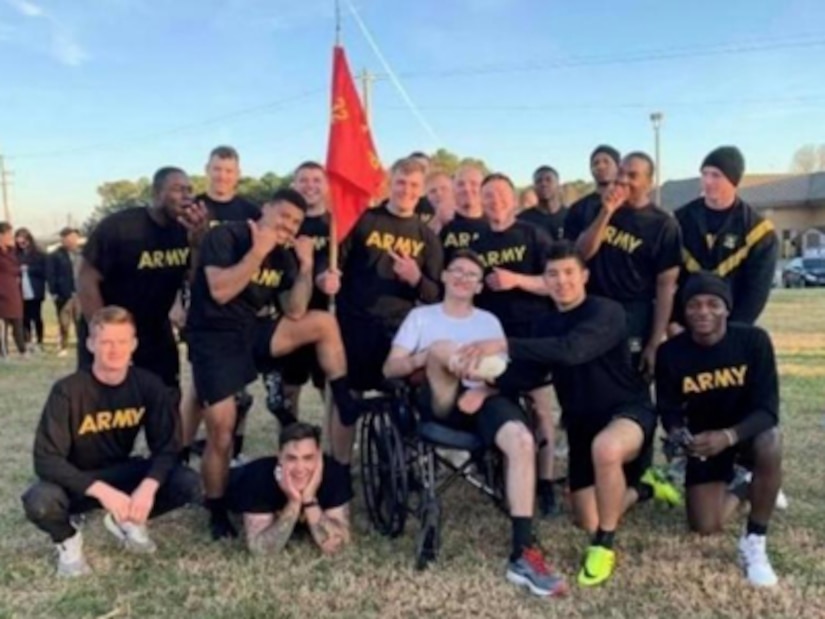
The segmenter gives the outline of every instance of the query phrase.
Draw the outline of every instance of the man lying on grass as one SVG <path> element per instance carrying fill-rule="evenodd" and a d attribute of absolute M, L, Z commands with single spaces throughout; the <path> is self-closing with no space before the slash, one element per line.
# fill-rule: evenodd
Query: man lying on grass
<path fill-rule="evenodd" d="M 704 534 L 720 532 L 743 498 L 750 499 L 751 513 L 738 546 L 740 561 L 750 583 L 759 586 L 772 586 L 778 582 L 766 553 L 766 533 L 781 483 L 782 448 L 778 424 L 779 388 L 774 352 L 768 334 L 760 328 L 742 323 L 727 323 L 733 300 L 727 283 L 714 274 L 699 272 L 688 279 L 681 293 L 687 330 L 664 344 L 659 351 L 656 372 L 657 404 L 666 430 L 685 447 L 688 456 L 686 474 L 688 524 L 691 530 Z M 736 483 L 729 489 L 737 463 L 752 471 L 752 481 Z"/>
<path fill-rule="evenodd" d="M 101 507 L 108 512 L 104 520 L 105 526 L 129 551 L 147 553 L 155 551 L 155 544 L 147 535 L 146 521 L 188 503 L 200 501 L 200 480 L 196 473 L 178 463 L 179 440 L 178 415 L 170 389 L 149 371 L 131 365 L 137 341 L 133 319 L 127 310 L 113 305 L 97 310 L 91 320 L 87 345 L 94 358 L 91 369 L 82 369 L 58 381 L 49 395 L 36 434 L 34 449 L 34 467 L 39 480 L 27 490 L 22 499 L 27 518 L 50 535 L 58 550 L 58 575 L 78 576 L 91 571 L 83 555 L 82 534 L 72 521 L 72 516 Z M 143 428 L 152 457 L 130 457 L 137 435 Z"/>
<path fill-rule="evenodd" d="M 325 554 L 335 553 L 350 541 L 349 504 L 353 495 L 349 468 L 322 453 L 320 445 L 320 428 L 303 422 L 295 422 L 282 430 L 279 439 L 280 449 L 277 456 L 260 458 L 231 470 L 226 495 L 226 504 L 230 511 L 242 514 L 247 548 L 254 554 L 272 554 L 284 549 L 299 523 L 308 528 L 313 540 Z"/>

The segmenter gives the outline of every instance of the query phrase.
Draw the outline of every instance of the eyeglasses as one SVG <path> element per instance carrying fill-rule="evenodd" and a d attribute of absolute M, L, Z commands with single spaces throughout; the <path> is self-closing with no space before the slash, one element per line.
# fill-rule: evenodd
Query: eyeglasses
<path fill-rule="evenodd" d="M 446 270 L 447 273 L 456 278 L 474 282 L 478 282 L 482 279 L 482 275 L 476 272 L 468 271 L 458 268 L 451 268 Z"/>

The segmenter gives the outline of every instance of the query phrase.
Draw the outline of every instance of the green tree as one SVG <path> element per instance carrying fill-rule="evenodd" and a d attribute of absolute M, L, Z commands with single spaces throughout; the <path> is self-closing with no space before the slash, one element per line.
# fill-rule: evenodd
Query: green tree
<path fill-rule="evenodd" d="M 96 206 L 88 220 L 84 224 L 84 229 L 87 234 L 96 223 L 111 213 L 126 208 L 145 205 L 151 200 L 151 185 L 148 178 L 142 177 L 136 181 L 126 180 L 119 180 L 104 183 L 97 188 L 97 192 L 100 197 L 100 204 Z"/>
<path fill-rule="evenodd" d="M 439 170 L 451 175 L 454 174 L 459 167 L 464 164 L 475 164 L 482 168 L 485 175 L 489 173 L 489 168 L 483 160 L 469 157 L 462 158 L 447 149 L 441 148 L 431 155 L 431 166 L 433 170 Z"/>

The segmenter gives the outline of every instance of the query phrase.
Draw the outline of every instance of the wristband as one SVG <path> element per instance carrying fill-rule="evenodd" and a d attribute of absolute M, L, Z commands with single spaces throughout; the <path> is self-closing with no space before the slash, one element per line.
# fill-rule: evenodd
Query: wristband
<path fill-rule="evenodd" d="M 724 429 L 723 432 L 728 440 L 729 446 L 730 447 L 734 446 L 735 442 L 736 442 L 736 436 L 734 432 L 733 431 L 728 429 Z"/>
<path fill-rule="evenodd" d="M 301 506 L 303 510 L 304 509 L 315 506 L 319 506 L 317 499 L 313 499 L 311 500 L 306 502 L 302 502 Z"/>

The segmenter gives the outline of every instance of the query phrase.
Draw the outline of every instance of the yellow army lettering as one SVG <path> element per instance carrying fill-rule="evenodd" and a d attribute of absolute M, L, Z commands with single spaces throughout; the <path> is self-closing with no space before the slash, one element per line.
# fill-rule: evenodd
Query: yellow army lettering
<path fill-rule="evenodd" d="M 106 431 L 138 427 L 145 412 L 145 407 L 131 408 L 117 409 L 114 411 L 99 411 L 95 413 L 90 413 L 85 415 L 78 431 L 78 437 L 87 434 L 94 434 Z"/>
<path fill-rule="evenodd" d="M 141 253 L 138 264 L 137 269 L 158 269 L 172 267 L 183 267 L 187 266 L 190 251 L 189 248 L 174 248 L 176 249 L 158 250 L 151 251 L 146 250 Z"/>
<path fill-rule="evenodd" d="M 455 233 L 451 233 L 447 234 L 443 243 L 443 247 L 448 248 L 448 247 L 465 248 L 469 247 L 472 242 L 478 239 L 479 235 L 476 231 L 476 233 L 463 232 Z"/>
<path fill-rule="evenodd" d="M 419 240 L 395 235 L 391 233 L 373 231 L 369 235 L 366 241 L 366 247 L 374 247 L 384 251 L 390 251 L 410 257 L 416 258 L 420 255 L 424 248 L 424 242 Z"/>
<path fill-rule="evenodd" d="M 604 235 L 604 240 L 610 245 L 619 248 L 627 253 L 632 254 L 643 244 L 642 240 L 627 232 L 619 229 L 614 226 L 610 225 L 606 228 Z"/>
<path fill-rule="evenodd" d="M 491 250 L 480 254 L 481 262 L 488 268 L 522 262 L 526 253 L 526 244 L 521 246 L 511 247 L 500 250 Z"/>
<path fill-rule="evenodd" d="M 257 272 L 251 279 L 252 283 L 265 287 L 276 288 L 280 285 L 283 276 L 283 272 L 279 270 L 262 268 L 257 271 Z"/>
<path fill-rule="evenodd" d="M 712 371 L 702 372 L 693 377 L 689 376 L 683 378 L 682 394 L 696 393 L 697 394 L 706 392 L 712 390 L 744 386 L 748 367 L 747 365 L 742 365 L 716 369 Z"/>

